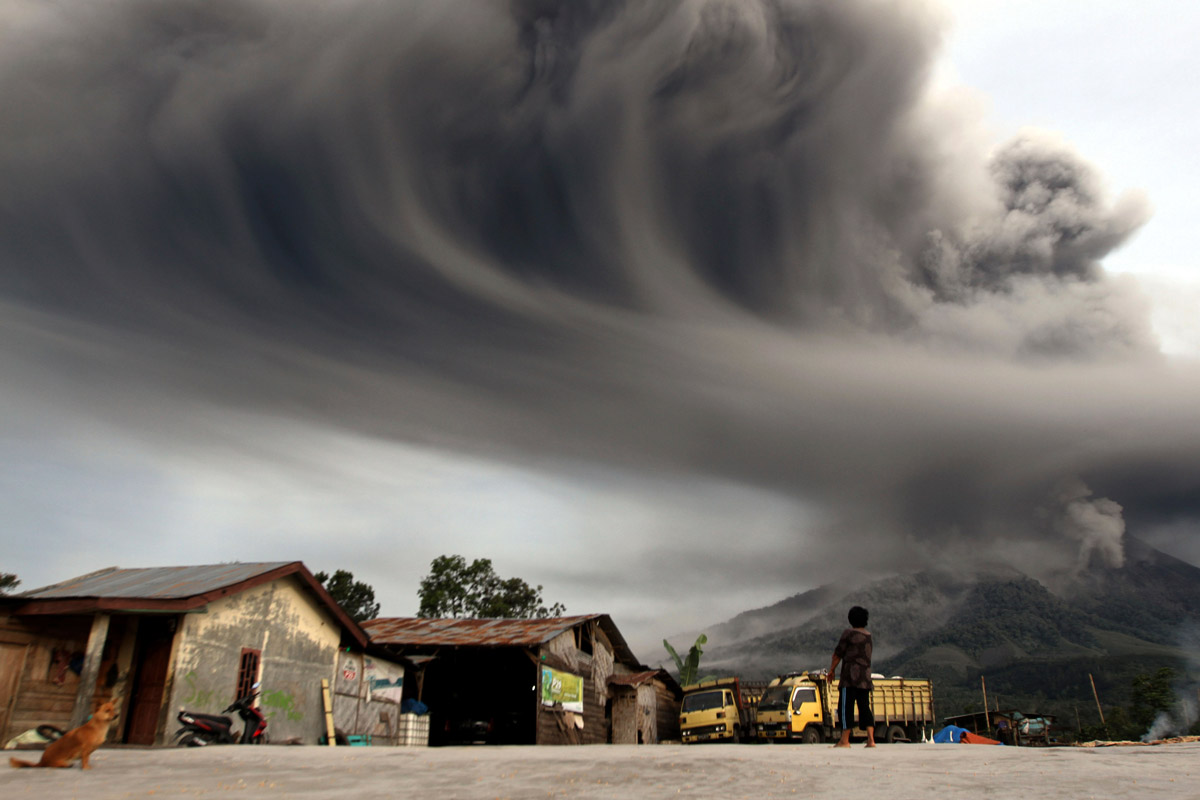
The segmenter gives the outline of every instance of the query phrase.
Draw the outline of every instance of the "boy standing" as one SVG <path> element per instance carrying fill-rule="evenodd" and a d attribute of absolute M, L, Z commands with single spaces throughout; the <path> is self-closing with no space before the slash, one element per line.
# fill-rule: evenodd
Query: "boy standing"
<path fill-rule="evenodd" d="M 858 705 L 858 725 L 867 731 L 868 741 L 866 747 L 875 747 L 874 718 L 870 708 L 872 685 L 871 675 L 872 635 L 865 629 L 868 621 L 868 610 L 855 605 L 848 613 L 848 620 L 851 626 L 843 632 L 833 654 L 829 674 L 831 680 L 840 661 L 842 665 L 839 688 L 838 718 L 842 730 L 841 737 L 835 747 L 849 747 L 850 730 L 853 726 L 854 716 L 853 706 Z"/>

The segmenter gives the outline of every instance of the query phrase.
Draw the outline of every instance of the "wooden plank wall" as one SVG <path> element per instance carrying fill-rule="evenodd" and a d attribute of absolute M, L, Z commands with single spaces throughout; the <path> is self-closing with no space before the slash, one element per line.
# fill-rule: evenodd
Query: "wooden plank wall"
<path fill-rule="evenodd" d="M 84 653 L 91 625 L 91 617 L 44 617 L 32 622 L 0 614 L 0 643 L 27 646 L 23 668 L 19 676 L 14 697 L 4 698 L 9 702 L 5 710 L 11 709 L 0 733 L 0 745 L 15 735 L 44 723 L 64 729 L 68 727 L 72 709 L 79 686 L 79 676 L 67 666 L 72 657 Z M 112 689 L 106 685 L 106 671 L 102 669 L 96 693 L 97 702 L 111 698 Z"/>
<path fill-rule="evenodd" d="M 681 738 L 679 723 L 680 701 L 666 686 L 656 680 L 654 684 L 656 700 L 657 742 L 672 741 L 677 741 Z"/>
<path fill-rule="evenodd" d="M 584 676 L 584 726 L 582 730 L 573 727 L 573 714 L 543 706 L 539 706 L 538 719 L 537 744 L 606 744 L 609 739 L 609 722 L 605 717 L 605 705 L 608 695 L 598 696 L 593 682 L 589 676 Z"/>
<path fill-rule="evenodd" d="M 582 744 L 604 744 L 608 742 L 609 736 L 609 722 L 605 717 L 605 706 L 608 694 L 608 687 L 604 685 L 598 687 L 590 675 L 586 675 L 584 681 L 584 727 L 582 733 Z"/>
<path fill-rule="evenodd" d="M 639 715 L 636 688 L 631 686 L 619 686 L 609 686 L 612 694 L 612 744 L 636 744 Z"/>
<path fill-rule="evenodd" d="M 557 669 L 562 669 L 583 677 L 584 689 L 584 728 L 580 730 L 568 724 L 572 719 L 570 714 L 539 705 L 537 725 L 537 744 L 603 744 L 610 741 L 610 720 L 606 719 L 605 707 L 609 697 L 608 678 L 611 673 L 613 657 L 606 639 L 599 635 L 593 641 L 593 655 L 578 649 L 575 632 L 569 631 L 542 646 L 542 662 Z M 590 637 L 595 627 L 588 622 L 582 632 Z M 603 652 L 596 658 L 595 651 L 602 648 Z"/>

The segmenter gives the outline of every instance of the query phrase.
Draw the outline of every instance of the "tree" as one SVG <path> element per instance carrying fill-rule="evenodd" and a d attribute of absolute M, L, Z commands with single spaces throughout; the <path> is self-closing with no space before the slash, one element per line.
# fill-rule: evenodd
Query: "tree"
<path fill-rule="evenodd" d="M 680 676 L 680 684 L 686 686 L 697 682 L 699 664 L 702 653 L 701 646 L 707 642 L 707 635 L 702 633 L 689 650 L 686 660 L 681 658 L 667 640 L 663 640 L 664 646 L 673 659 L 675 663 Z"/>
<path fill-rule="evenodd" d="M 469 564 L 461 555 L 442 555 L 431 561 L 430 573 L 421 580 L 419 592 L 420 605 L 418 616 L 426 618 L 486 618 L 541 619 L 562 615 L 566 609 L 561 603 L 555 603 L 549 608 L 545 607 L 542 595 L 543 585 L 532 586 L 519 578 L 502 579 L 496 574 L 490 559 L 476 559 Z"/>
<path fill-rule="evenodd" d="M 1131 680 L 1131 697 L 1132 703 L 1131 716 L 1136 724 L 1144 728 L 1148 727 L 1161 712 L 1169 711 L 1176 701 L 1173 685 L 1176 675 L 1175 670 L 1170 667 L 1162 667 L 1152 674 L 1139 674 Z"/>
<path fill-rule="evenodd" d="M 16 574 L 0 572 L 0 595 L 6 594 L 21 583 Z"/>
<path fill-rule="evenodd" d="M 320 582 L 344 611 L 357 622 L 373 619 L 379 615 L 380 605 L 375 600 L 375 592 L 369 584 L 355 580 L 351 572 L 339 569 L 331 576 L 324 572 L 315 573 L 314 577 Z"/>

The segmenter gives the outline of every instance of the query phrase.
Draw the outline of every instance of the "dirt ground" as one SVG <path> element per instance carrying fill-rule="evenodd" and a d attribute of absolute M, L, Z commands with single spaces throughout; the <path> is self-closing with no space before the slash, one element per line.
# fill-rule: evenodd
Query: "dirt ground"
<path fill-rule="evenodd" d="M 91 771 L 0 768 L 0 797 L 6 800 L 217 797 L 242 798 L 454 798 L 755 798 L 878 797 L 890 800 L 1000 796 L 1055 798 L 1200 798 L 1200 742 L 1145 747 L 1075 748 L 1018 748 L 971 745 L 896 744 L 836 751 L 828 746 L 770 745 L 401 748 L 230 746 L 195 749 L 102 749 L 93 756 Z"/>

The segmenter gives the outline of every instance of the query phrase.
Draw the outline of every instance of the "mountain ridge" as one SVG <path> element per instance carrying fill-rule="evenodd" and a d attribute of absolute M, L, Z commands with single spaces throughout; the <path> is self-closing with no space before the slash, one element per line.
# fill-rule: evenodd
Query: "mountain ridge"
<path fill-rule="evenodd" d="M 870 609 L 877 673 L 933 678 L 940 694 L 939 714 L 960 713 L 979 701 L 980 678 L 1029 712 L 1095 714 L 1087 676 L 1091 676 L 1114 703 L 1127 696 L 1131 676 L 1163 666 L 1200 678 L 1200 656 L 1186 640 L 1188 630 L 1200 631 L 1200 567 L 1161 552 L 1129 536 L 1123 566 L 1089 565 L 1043 582 L 1009 567 L 988 568 L 970 574 L 937 569 L 879 579 L 857 588 L 828 585 L 792 595 L 775 604 L 742 612 L 710 629 L 701 671 L 763 679 L 789 671 L 826 668 L 851 604 Z"/>

